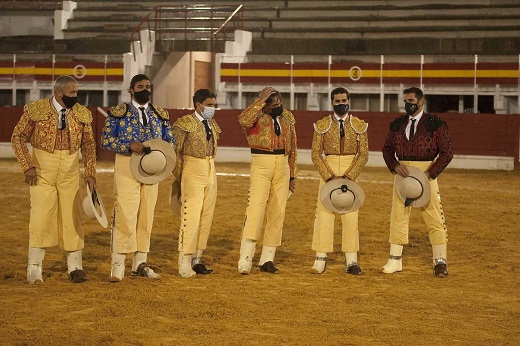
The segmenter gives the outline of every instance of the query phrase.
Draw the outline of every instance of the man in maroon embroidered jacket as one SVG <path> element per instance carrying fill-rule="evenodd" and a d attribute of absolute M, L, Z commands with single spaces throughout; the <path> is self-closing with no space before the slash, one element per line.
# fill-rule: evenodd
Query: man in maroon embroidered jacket
<path fill-rule="evenodd" d="M 437 182 L 437 178 L 450 162 L 453 156 L 448 131 L 447 124 L 437 116 L 428 114 L 423 111 L 424 103 L 424 96 L 422 90 L 416 87 L 404 89 L 404 98 L 406 114 L 392 121 L 383 149 L 383 155 L 386 165 L 392 173 L 405 177 L 409 175 L 408 165 L 422 169 L 428 178 L 431 191 L 430 200 L 420 210 L 429 232 L 429 237 L 433 253 L 433 267 L 434 275 L 438 277 L 444 277 L 448 275 L 446 258 L 447 248 L 447 231 Z M 394 273 L 402 270 L 402 255 L 403 245 L 408 244 L 408 232 L 409 220 L 412 206 L 405 206 L 398 196 L 394 187 L 390 226 L 390 255 L 387 264 L 380 269 L 382 273 Z"/>

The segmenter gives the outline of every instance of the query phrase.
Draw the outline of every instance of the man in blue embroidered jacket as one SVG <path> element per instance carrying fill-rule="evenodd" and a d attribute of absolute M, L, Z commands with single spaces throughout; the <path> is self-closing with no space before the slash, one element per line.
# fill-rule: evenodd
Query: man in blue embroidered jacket
<path fill-rule="evenodd" d="M 130 157 L 132 153 L 143 154 L 143 142 L 152 139 L 161 139 L 174 145 L 175 141 L 169 120 L 169 115 L 167 111 L 150 103 L 151 87 L 151 80 L 145 74 L 138 74 L 132 78 L 129 91 L 132 97 L 131 103 L 122 103 L 111 108 L 102 131 L 101 147 L 116 153 L 114 169 L 114 214 L 112 224 L 112 241 L 111 247 L 112 257 L 110 282 L 119 282 L 124 278 L 126 254 L 133 254 L 132 275 L 158 279 L 159 275 L 150 268 L 147 263 L 147 256 L 150 246 L 150 239 L 159 184 L 143 184 L 133 177 L 130 167 Z"/>

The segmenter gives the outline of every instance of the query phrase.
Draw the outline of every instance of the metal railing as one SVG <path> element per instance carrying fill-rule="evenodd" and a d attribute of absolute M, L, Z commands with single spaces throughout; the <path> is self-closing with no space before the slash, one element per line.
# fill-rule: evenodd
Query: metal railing
<path fill-rule="evenodd" d="M 141 31 L 148 30 L 148 40 L 152 42 L 152 36 L 151 31 L 155 32 L 156 45 L 159 49 L 171 46 L 170 42 L 183 42 L 184 46 L 184 50 L 188 50 L 188 41 L 191 40 L 209 41 L 209 50 L 214 51 L 216 47 L 215 43 L 219 40 L 226 40 L 228 32 L 243 28 L 243 5 L 236 7 L 225 6 L 203 5 L 165 6 L 160 5 L 153 8 L 140 22 L 133 31 L 130 38 L 132 47 L 132 51 L 135 60 L 135 44 L 138 40 L 141 53 L 143 49 Z M 233 23 L 231 28 L 229 23 Z"/>

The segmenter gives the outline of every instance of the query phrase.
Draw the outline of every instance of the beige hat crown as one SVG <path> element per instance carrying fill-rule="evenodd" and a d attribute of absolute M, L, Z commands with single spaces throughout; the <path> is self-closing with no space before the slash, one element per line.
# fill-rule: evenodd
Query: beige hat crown
<path fill-rule="evenodd" d="M 135 153 L 133 153 L 130 159 L 130 169 L 135 179 L 144 184 L 156 184 L 167 178 L 172 172 L 175 165 L 176 157 L 172 144 L 160 139 L 152 139 L 142 143 L 144 147 L 144 152 L 142 155 Z"/>
<path fill-rule="evenodd" d="M 401 201 L 403 201 L 406 207 L 410 206 L 418 208 L 422 207 L 429 203 L 431 190 L 428 177 L 426 175 L 422 170 L 414 166 L 407 166 L 409 172 L 408 176 L 404 177 L 396 175 L 394 187 L 397 194 Z"/>
<path fill-rule="evenodd" d="M 325 183 L 320 192 L 320 200 L 324 207 L 335 213 L 344 214 L 356 211 L 364 202 L 365 196 L 364 191 L 361 186 L 354 181 L 347 178 L 336 178 Z"/>

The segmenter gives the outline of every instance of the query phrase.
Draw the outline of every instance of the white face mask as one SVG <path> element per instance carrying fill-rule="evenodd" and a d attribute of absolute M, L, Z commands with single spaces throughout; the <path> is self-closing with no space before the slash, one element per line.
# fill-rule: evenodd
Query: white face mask
<path fill-rule="evenodd" d="M 214 117 L 215 111 L 215 107 L 209 107 L 205 106 L 203 111 L 202 116 L 204 119 L 209 120 Z"/>

